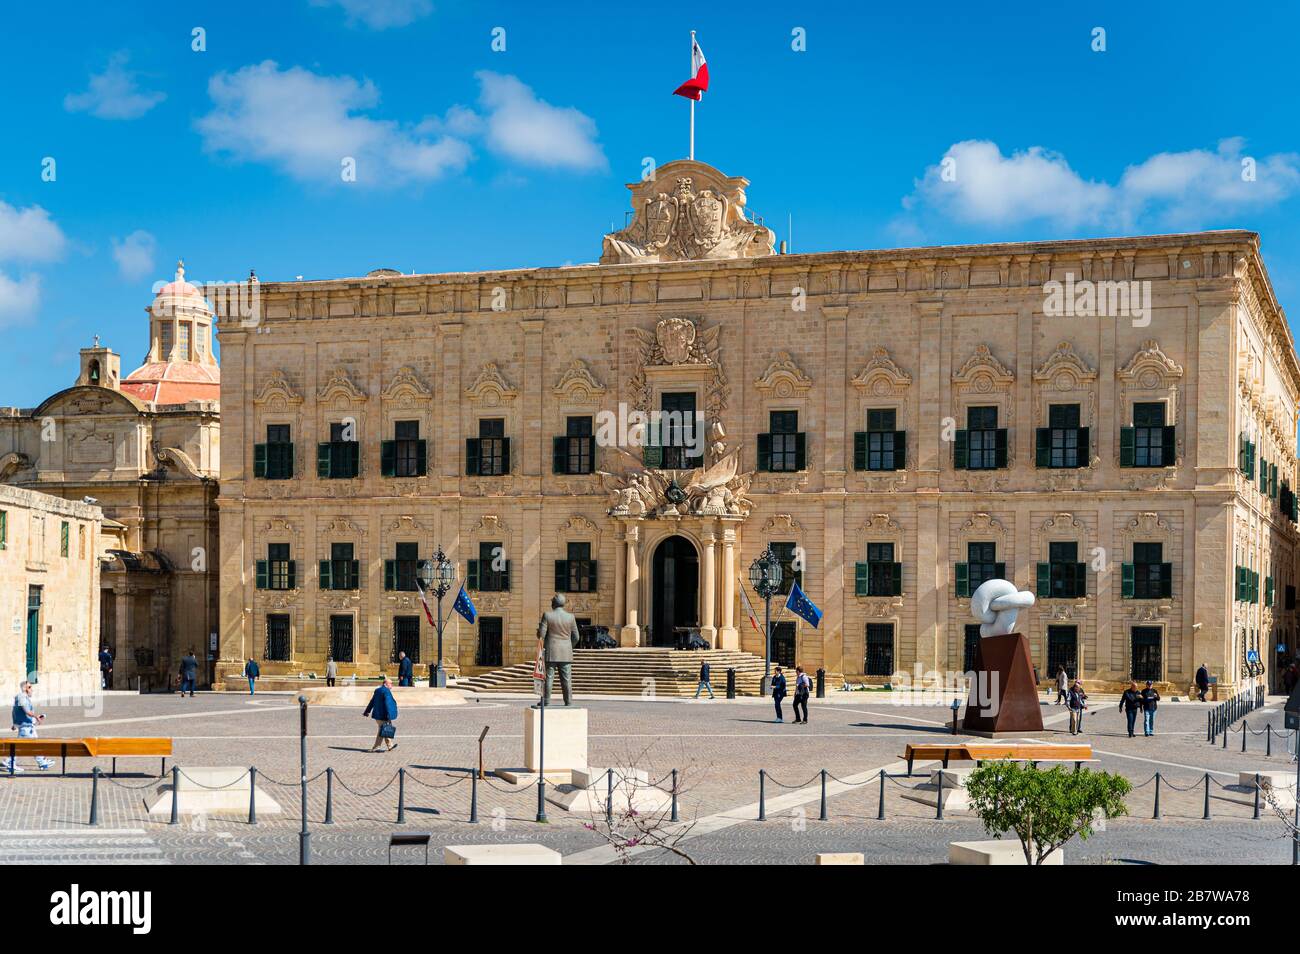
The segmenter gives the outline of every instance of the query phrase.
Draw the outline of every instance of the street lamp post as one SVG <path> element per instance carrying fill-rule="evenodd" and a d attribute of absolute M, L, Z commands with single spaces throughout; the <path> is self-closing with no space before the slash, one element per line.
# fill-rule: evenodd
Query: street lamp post
<path fill-rule="evenodd" d="M 446 688 L 446 672 L 442 665 L 443 655 L 443 637 L 444 623 L 442 600 L 455 581 L 455 565 L 449 561 L 440 546 L 431 559 L 422 562 L 419 569 L 419 575 L 426 589 L 435 595 L 437 603 L 437 653 L 435 661 L 430 671 L 429 681 L 430 687 Z"/>
<path fill-rule="evenodd" d="M 771 683 L 771 597 L 779 590 L 782 583 L 783 575 L 781 563 L 769 545 L 750 566 L 749 573 L 750 581 L 756 592 L 765 601 L 765 670 L 760 692 L 763 697 L 769 696 Z"/>

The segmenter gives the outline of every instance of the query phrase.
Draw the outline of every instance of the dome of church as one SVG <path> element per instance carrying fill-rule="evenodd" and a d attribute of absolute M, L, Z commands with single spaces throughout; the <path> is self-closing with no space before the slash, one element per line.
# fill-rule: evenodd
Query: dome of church
<path fill-rule="evenodd" d="M 122 380 L 121 390 L 144 401 L 165 405 L 203 400 L 220 401 L 220 368 L 215 364 L 203 364 L 187 361 L 146 363 Z"/>

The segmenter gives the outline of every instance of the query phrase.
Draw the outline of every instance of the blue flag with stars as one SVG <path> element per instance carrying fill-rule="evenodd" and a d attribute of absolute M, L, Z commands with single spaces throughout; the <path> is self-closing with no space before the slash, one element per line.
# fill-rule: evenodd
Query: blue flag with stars
<path fill-rule="evenodd" d="M 475 623 L 477 615 L 477 610 L 467 592 L 463 584 L 462 585 L 453 606 L 453 610 L 458 613 L 470 623 Z"/>
<path fill-rule="evenodd" d="M 793 583 L 791 590 L 785 605 L 789 610 L 816 628 L 824 614 L 807 596 L 797 583 Z"/>

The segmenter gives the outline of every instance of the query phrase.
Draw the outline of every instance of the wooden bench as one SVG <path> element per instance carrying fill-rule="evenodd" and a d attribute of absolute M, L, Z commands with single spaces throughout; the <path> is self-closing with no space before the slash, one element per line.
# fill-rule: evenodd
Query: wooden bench
<path fill-rule="evenodd" d="M 172 755 L 172 740 L 168 738 L 124 738 L 17 738 L 0 740 L 0 754 L 7 750 L 10 759 L 20 756 L 59 757 L 62 761 L 61 773 L 66 774 L 66 765 L 68 757 L 113 758 L 112 774 L 116 775 L 116 761 L 118 757 L 161 757 L 160 777 L 166 774 L 166 758 Z M 13 761 L 8 774 L 13 775 Z"/>
<path fill-rule="evenodd" d="M 939 760 L 946 769 L 951 761 L 974 761 L 978 763 L 997 760 L 1027 761 L 1035 764 L 1041 761 L 1059 761 L 1074 762 L 1077 769 L 1084 762 L 1094 761 L 1090 744 L 1038 744 L 1006 743 L 914 744 L 908 743 L 903 757 L 908 763 L 908 775 L 912 776 L 914 760 Z"/>

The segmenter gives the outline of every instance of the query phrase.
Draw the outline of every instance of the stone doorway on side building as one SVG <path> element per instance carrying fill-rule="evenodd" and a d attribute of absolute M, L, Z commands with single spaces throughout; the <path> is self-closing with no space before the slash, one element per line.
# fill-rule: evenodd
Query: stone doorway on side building
<path fill-rule="evenodd" d="M 675 647 L 677 640 L 677 627 L 699 627 L 699 557 L 694 545 L 683 536 L 675 535 L 662 541 L 655 549 L 653 560 L 651 638 L 650 645 L 658 647 Z"/>

